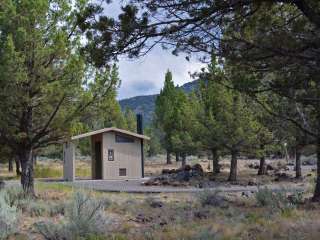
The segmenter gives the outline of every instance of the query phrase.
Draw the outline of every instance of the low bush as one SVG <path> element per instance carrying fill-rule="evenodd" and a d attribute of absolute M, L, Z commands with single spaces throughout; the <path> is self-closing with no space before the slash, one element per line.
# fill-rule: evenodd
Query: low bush
<path fill-rule="evenodd" d="M 291 203 L 295 205 L 302 204 L 304 203 L 304 198 L 303 194 L 305 194 L 301 191 L 295 191 L 290 195 L 289 195 L 288 199 Z"/>
<path fill-rule="evenodd" d="M 16 187 L 5 190 L 7 191 L 7 202 L 11 205 L 9 206 L 14 206 L 18 209 L 22 211 L 23 213 L 27 213 L 30 217 L 35 217 L 49 215 L 51 216 L 52 206 L 49 204 L 41 200 L 31 197 L 25 195 L 20 187 Z"/>
<path fill-rule="evenodd" d="M 25 204 L 24 207 L 23 211 L 27 213 L 32 217 L 36 217 L 43 216 L 49 213 L 50 209 L 50 207 L 47 203 L 43 202 L 35 201 L 28 201 L 28 204 Z"/>
<path fill-rule="evenodd" d="M 65 221 L 58 224 L 54 224 L 50 222 L 41 222 L 36 224 L 35 226 L 37 230 L 44 238 L 48 240 L 77 239 L 88 239 L 90 236 L 90 239 L 99 239 L 97 238 L 92 238 L 92 236 L 98 237 L 105 233 L 105 228 L 107 223 L 107 219 L 104 213 L 104 206 L 105 202 L 98 199 L 93 198 L 89 195 L 82 192 L 76 192 L 73 197 L 72 201 L 65 207 Z"/>
<path fill-rule="evenodd" d="M 11 187 L 6 189 L 6 199 L 10 206 L 14 206 L 12 205 L 18 206 L 20 201 L 25 198 L 23 191 L 21 187 Z"/>
<path fill-rule="evenodd" d="M 55 204 L 51 205 L 49 210 L 49 214 L 52 218 L 52 216 L 60 215 L 64 215 L 65 213 L 65 204 L 61 203 L 59 204 Z"/>
<path fill-rule="evenodd" d="M 206 229 L 201 229 L 198 233 L 193 236 L 189 236 L 191 237 L 186 239 L 188 240 L 214 240 L 223 239 L 220 233 L 211 228 L 204 228 Z"/>
<path fill-rule="evenodd" d="M 35 224 L 35 227 L 38 233 L 42 235 L 46 240 L 62 240 L 67 239 L 67 233 L 64 225 L 62 224 L 57 224 L 47 221 L 49 222 L 40 222 Z"/>
<path fill-rule="evenodd" d="M 289 200 L 287 196 L 287 192 L 285 190 L 273 191 L 266 187 L 264 188 L 259 188 L 255 195 L 256 200 L 259 206 L 266 207 L 267 207 L 272 211 L 276 211 L 285 212 L 287 215 L 294 207 L 295 209 L 295 203 Z"/>
<path fill-rule="evenodd" d="M 147 197 L 145 200 L 145 202 L 147 205 L 148 206 L 149 206 L 153 208 L 159 208 L 163 207 L 164 203 L 159 200 L 158 200 L 155 198 L 151 197 Z"/>
<path fill-rule="evenodd" d="M 19 214 L 18 209 L 14 206 L 10 205 L 8 193 L 5 191 L 1 191 L 0 194 L 0 239 L 6 239 L 9 235 L 14 233 L 18 231 L 18 218 Z"/>
<path fill-rule="evenodd" d="M 82 236 L 88 233 L 95 234 L 102 233 L 104 229 L 107 222 L 104 212 L 104 201 L 90 197 L 90 195 L 80 192 L 76 192 L 70 205 L 66 207 L 66 212 L 68 220 L 69 220 L 68 227 L 71 231 L 77 235 Z"/>
<path fill-rule="evenodd" d="M 199 203 L 203 206 L 207 206 L 222 207 L 226 207 L 227 205 L 226 199 L 223 196 L 219 195 L 220 193 L 219 191 L 215 191 L 205 190 L 201 192 L 197 195 L 197 196 Z"/>

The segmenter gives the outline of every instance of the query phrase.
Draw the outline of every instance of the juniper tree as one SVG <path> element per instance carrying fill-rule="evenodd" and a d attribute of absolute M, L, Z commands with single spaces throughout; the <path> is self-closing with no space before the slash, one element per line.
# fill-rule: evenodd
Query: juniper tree
<path fill-rule="evenodd" d="M 207 83 L 204 84 L 200 90 L 200 97 L 205 113 L 202 115 L 206 116 L 202 122 L 203 133 L 205 137 L 204 140 L 208 146 L 219 149 L 225 149 L 231 154 L 231 160 L 230 171 L 228 181 L 237 181 L 237 159 L 240 153 L 254 146 L 257 140 L 257 135 L 261 126 L 260 125 L 254 113 L 250 100 L 240 92 L 233 89 L 228 79 L 235 77 L 230 73 L 218 66 L 214 60 L 213 60 L 209 69 L 209 72 L 203 74 L 206 78 Z"/>
<path fill-rule="evenodd" d="M 183 168 L 186 164 L 186 159 L 187 155 L 195 154 L 200 147 L 200 143 L 196 137 L 196 133 L 199 128 L 198 118 L 196 118 L 197 110 L 199 107 L 197 103 L 196 96 L 192 94 L 188 96 L 180 89 L 176 89 L 176 100 L 174 105 L 172 106 L 174 114 L 172 121 L 173 121 L 172 130 L 170 138 L 170 141 L 172 145 L 172 151 L 177 152 L 181 155 L 181 163 Z"/>
<path fill-rule="evenodd" d="M 111 80 L 106 67 L 96 68 L 87 64 L 85 59 L 80 52 L 82 47 L 81 35 L 77 27 L 76 16 L 82 12 L 86 5 L 85 1 L 73 1 L 71 5 L 69 0 L 36 0 L 32 1 L 26 0 L 17 1 L 5 0 L 0 2 L 0 97 L 2 101 L 0 107 L 0 132 L 1 136 L 15 153 L 20 161 L 22 170 L 21 183 L 25 192 L 29 194 L 34 194 L 33 166 L 33 159 L 32 152 L 62 140 L 67 136 L 74 122 L 83 111 L 95 101 L 106 96 L 109 90 L 115 84 Z"/>
<path fill-rule="evenodd" d="M 202 146 L 205 149 L 211 151 L 212 155 L 213 163 L 213 173 L 219 173 L 220 171 L 219 161 L 220 153 L 224 149 L 221 139 L 221 125 L 220 127 L 221 122 L 218 121 L 216 117 L 219 113 L 219 112 L 224 111 L 224 98 L 220 96 L 225 91 L 224 87 L 216 82 L 222 73 L 217 67 L 214 57 L 213 56 L 212 62 L 208 67 L 207 71 L 202 72 L 199 76 L 200 84 L 198 91 L 198 97 L 200 105 L 200 109 L 201 113 L 198 115 L 199 127 L 198 138 L 201 140 Z"/>

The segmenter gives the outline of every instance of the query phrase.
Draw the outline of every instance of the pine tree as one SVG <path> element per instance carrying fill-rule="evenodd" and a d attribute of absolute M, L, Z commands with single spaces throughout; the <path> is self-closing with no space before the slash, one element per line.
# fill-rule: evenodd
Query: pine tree
<path fill-rule="evenodd" d="M 160 129 L 163 134 L 161 138 L 161 142 L 167 152 L 167 164 L 171 164 L 171 159 L 170 155 L 173 150 L 173 145 L 171 141 L 172 139 L 172 134 L 174 123 L 175 111 L 174 106 L 176 102 L 177 91 L 174 85 L 172 78 L 172 73 L 168 70 L 165 76 L 164 86 L 156 100 L 155 107 L 155 125 Z"/>

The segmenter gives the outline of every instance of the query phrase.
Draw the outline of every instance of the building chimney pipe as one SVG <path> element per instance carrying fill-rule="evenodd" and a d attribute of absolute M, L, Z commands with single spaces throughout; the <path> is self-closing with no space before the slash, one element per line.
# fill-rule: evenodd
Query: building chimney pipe
<path fill-rule="evenodd" d="M 138 114 L 136 115 L 137 121 L 137 133 L 143 135 L 143 119 L 142 114 Z M 143 139 L 139 140 L 141 141 L 141 175 L 143 179 L 144 177 L 144 144 Z"/>
<path fill-rule="evenodd" d="M 136 115 L 137 121 L 137 133 L 139 134 L 143 134 L 143 119 L 142 114 L 138 114 Z"/>

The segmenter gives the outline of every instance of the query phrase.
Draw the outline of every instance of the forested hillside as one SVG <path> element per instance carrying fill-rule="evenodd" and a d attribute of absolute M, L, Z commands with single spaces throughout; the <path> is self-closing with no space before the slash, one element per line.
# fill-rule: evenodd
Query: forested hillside
<path fill-rule="evenodd" d="M 132 98 L 123 99 L 119 101 L 122 111 L 123 111 L 128 108 L 136 113 L 142 113 L 144 118 L 144 121 L 145 125 L 149 125 L 151 123 L 154 112 L 155 106 L 155 101 L 158 94 L 153 94 L 155 95 L 149 95 L 130 97 Z M 189 93 L 196 89 L 199 83 L 198 79 L 187 83 L 177 88 L 181 88 L 185 93 Z"/>

